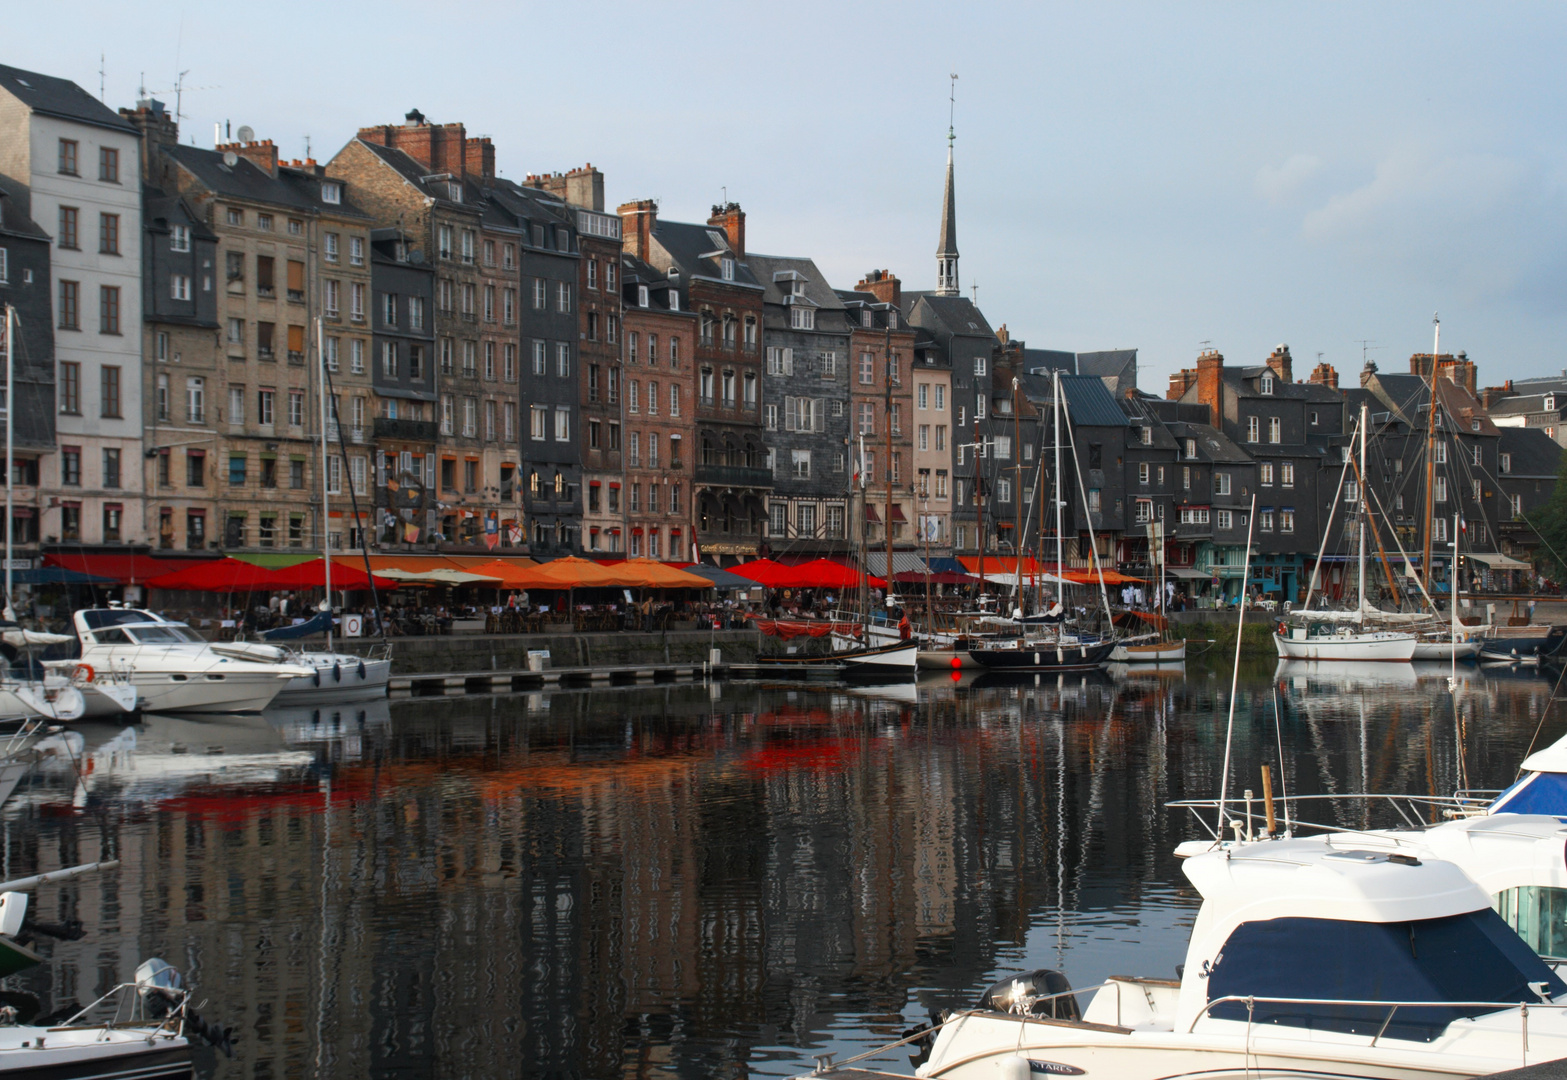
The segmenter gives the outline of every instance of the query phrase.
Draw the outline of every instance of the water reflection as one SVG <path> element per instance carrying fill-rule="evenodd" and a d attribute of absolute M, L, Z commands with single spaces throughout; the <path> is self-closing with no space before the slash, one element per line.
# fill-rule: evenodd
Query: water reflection
<path fill-rule="evenodd" d="M 243 1032 L 234 1062 L 201 1057 L 208 1076 L 464 1075 L 727 1076 L 800 1072 L 825 1048 L 845 1054 L 886 1041 L 931 1009 L 968 1001 L 1000 971 L 1052 965 L 1083 986 L 1116 972 L 1167 973 L 1181 960 L 1194 903 L 1169 850 L 1198 831 L 1163 804 L 1217 792 L 1230 690 L 1228 670 L 922 681 L 917 698 L 865 688 L 693 684 L 436 699 L 199 721 L 150 718 L 140 728 L 84 727 L 80 750 L 28 781 L 5 810 L 3 860 L 8 877 L 109 856 L 123 860 L 118 871 L 45 889 L 38 901 L 49 918 L 83 917 L 92 932 L 84 941 L 42 945 L 51 962 L 11 981 L 53 1005 L 99 993 L 155 953 L 184 968 L 208 1002 L 203 1012 Z M 1282 782 L 1290 792 L 1433 791 L 1506 784 L 1545 713 L 1552 687 L 1542 678 L 1470 671 L 1454 711 L 1443 673 L 1268 667 L 1243 671 L 1236 703 L 1235 785 L 1257 787 L 1258 765 L 1282 758 Z M 1540 738 L 1561 734 L 1553 713 Z"/>

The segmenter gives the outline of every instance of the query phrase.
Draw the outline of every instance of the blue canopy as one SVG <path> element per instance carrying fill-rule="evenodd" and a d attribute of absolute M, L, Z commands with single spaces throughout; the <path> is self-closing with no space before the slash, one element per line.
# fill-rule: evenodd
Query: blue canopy
<path fill-rule="evenodd" d="M 299 624 L 260 632 L 258 636 L 264 640 L 290 640 L 318 634 L 324 634 L 334 621 L 328 612 L 323 611 L 318 613 L 310 619 Z"/>
<path fill-rule="evenodd" d="M 119 582 L 114 578 L 94 575 L 56 566 L 50 566 L 34 569 L 12 571 L 12 581 L 18 584 L 38 585 L 55 584 L 92 584 L 115 585 Z"/>

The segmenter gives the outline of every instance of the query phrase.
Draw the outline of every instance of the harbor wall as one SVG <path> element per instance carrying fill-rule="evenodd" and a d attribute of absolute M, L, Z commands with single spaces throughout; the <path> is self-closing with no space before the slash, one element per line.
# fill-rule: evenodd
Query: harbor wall
<path fill-rule="evenodd" d="M 636 666 L 664 663 L 700 663 L 707 660 L 710 647 L 721 650 L 723 663 L 753 663 L 757 657 L 759 633 L 751 630 L 724 631 L 617 632 L 605 633 L 518 635 L 456 634 L 392 639 L 393 675 L 521 670 L 526 669 L 528 651 L 548 650 L 551 668 Z M 380 644 L 372 640 L 334 638 L 334 649 L 362 656 Z M 305 640 L 305 647 L 321 647 L 321 639 Z"/>

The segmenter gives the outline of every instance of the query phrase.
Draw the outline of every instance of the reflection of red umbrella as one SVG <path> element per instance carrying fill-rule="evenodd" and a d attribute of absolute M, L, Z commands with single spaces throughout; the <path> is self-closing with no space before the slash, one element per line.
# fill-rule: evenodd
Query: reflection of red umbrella
<path fill-rule="evenodd" d="M 264 590 L 274 587 L 270 572 L 262 567 L 230 557 L 201 563 L 159 575 L 146 581 L 146 585 L 152 588 L 179 590 L 226 592 Z"/>
<path fill-rule="evenodd" d="M 277 569 L 271 572 L 268 579 L 271 587 L 285 589 L 319 588 L 325 586 L 325 565 L 323 559 L 317 558 L 291 566 Z M 333 590 L 369 590 L 370 579 L 363 569 L 339 562 L 334 561 L 331 574 Z M 390 579 L 376 577 L 375 584 L 378 589 L 390 590 L 397 588 L 399 583 Z"/>

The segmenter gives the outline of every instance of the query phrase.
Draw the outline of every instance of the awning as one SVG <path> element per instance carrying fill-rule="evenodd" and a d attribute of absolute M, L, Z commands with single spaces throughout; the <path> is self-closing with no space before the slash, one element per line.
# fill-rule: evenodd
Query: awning
<path fill-rule="evenodd" d="M 46 553 L 44 559 L 47 564 L 99 577 L 108 577 L 121 584 L 134 584 L 145 583 L 151 578 L 192 565 L 212 561 L 211 556 L 203 554 L 195 558 L 157 558 L 143 554 L 73 553 Z"/>
<path fill-rule="evenodd" d="M 895 523 L 907 523 L 907 520 L 903 512 L 900 504 L 892 503 L 890 511 L 890 520 Z"/>
<path fill-rule="evenodd" d="M 1195 568 L 1179 567 L 1166 567 L 1165 576 L 1184 580 L 1204 580 L 1209 579 L 1213 576 L 1210 571 L 1199 570 Z"/>
<path fill-rule="evenodd" d="M 868 503 L 865 504 L 865 512 L 866 520 L 872 523 L 880 523 L 880 518 L 875 505 Z"/>
<path fill-rule="evenodd" d="M 914 572 L 923 575 L 927 568 L 926 562 L 916 552 L 894 551 L 892 557 L 893 570 L 896 576 Z M 885 576 L 887 558 L 886 551 L 869 551 L 865 558 L 866 570 L 877 576 Z"/>
<path fill-rule="evenodd" d="M 1527 570 L 1532 569 L 1531 564 L 1505 555 L 1494 553 L 1462 553 L 1463 557 L 1478 561 L 1498 570 Z"/>
<path fill-rule="evenodd" d="M 50 566 L 35 569 L 13 570 L 11 575 L 14 583 L 29 585 L 64 584 L 115 584 L 115 578 L 99 577 L 56 566 Z"/>

